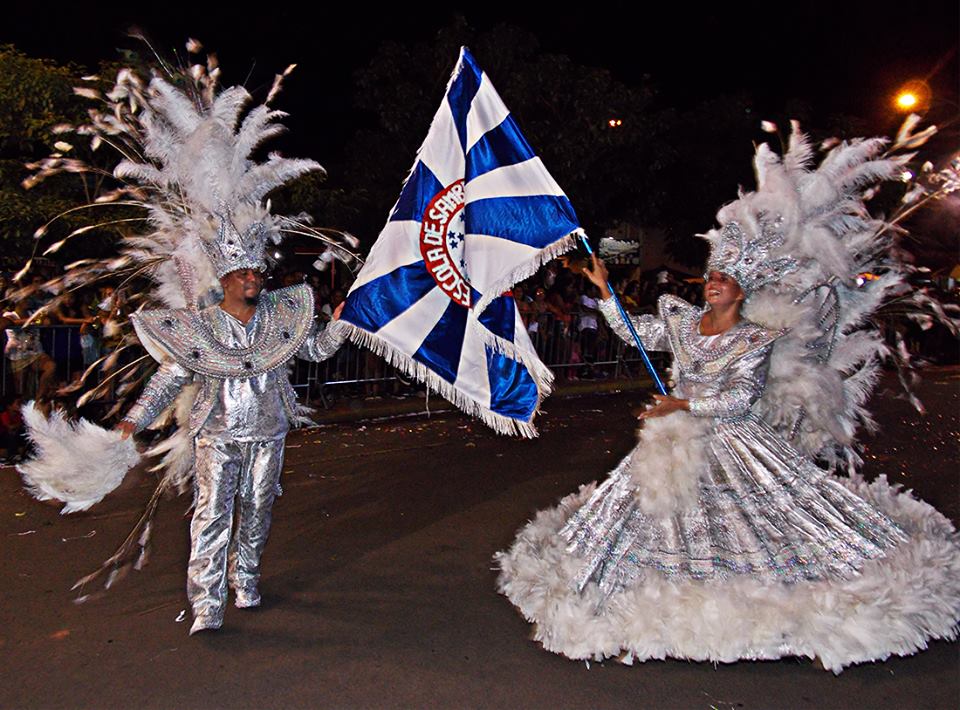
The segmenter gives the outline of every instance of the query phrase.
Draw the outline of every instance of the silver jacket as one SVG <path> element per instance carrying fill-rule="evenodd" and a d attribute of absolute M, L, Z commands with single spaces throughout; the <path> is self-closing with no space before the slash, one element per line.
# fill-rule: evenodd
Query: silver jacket
<path fill-rule="evenodd" d="M 255 314 L 245 326 L 216 305 L 199 311 L 178 309 L 143 312 L 131 317 L 144 348 L 162 364 L 124 418 L 140 431 L 156 419 L 173 401 L 183 387 L 192 382 L 200 386 L 189 416 L 189 431 L 194 435 L 203 428 L 210 433 L 227 432 L 236 440 L 266 440 L 282 437 L 297 418 L 295 393 L 288 380 L 286 365 L 294 356 L 319 362 L 332 356 L 345 339 L 344 330 L 336 321 L 320 332 L 314 327 L 312 290 L 304 284 L 261 294 Z"/>

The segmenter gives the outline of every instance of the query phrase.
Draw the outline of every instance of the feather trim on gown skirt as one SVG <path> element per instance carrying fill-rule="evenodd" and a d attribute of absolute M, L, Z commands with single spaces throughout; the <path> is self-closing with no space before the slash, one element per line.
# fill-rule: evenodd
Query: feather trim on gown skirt
<path fill-rule="evenodd" d="M 719 421 L 707 434 L 699 462 L 686 460 L 658 442 L 691 448 L 696 436 L 678 444 L 677 435 L 691 425 L 683 417 L 669 416 L 641 432 L 640 442 L 601 485 L 591 484 L 539 514 L 521 531 L 510 549 L 497 554 L 499 589 L 535 627 L 534 638 L 548 650 L 576 659 L 618 658 L 624 662 L 670 657 L 713 662 L 770 659 L 792 656 L 819 657 L 825 668 L 838 674 L 847 665 L 914 653 L 936 638 L 956 639 L 960 614 L 960 540 L 952 524 L 932 507 L 886 481 L 884 476 L 869 484 L 858 478 L 839 479 L 810 463 L 761 420 L 751 415 L 739 421 Z M 642 480 L 662 483 L 678 465 L 701 469 L 695 499 L 667 514 L 644 503 Z"/>

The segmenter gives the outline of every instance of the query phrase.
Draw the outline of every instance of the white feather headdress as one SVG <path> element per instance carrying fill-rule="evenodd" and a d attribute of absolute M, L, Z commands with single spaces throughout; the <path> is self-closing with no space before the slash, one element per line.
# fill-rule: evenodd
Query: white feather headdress
<path fill-rule="evenodd" d="M 892 354 L 875 319 L 893 297 L 910 300 L 916 312 L 931 309 L 924 296 L 910 292 L 905 281 L 911 268 L 895 255 L 893 221 L 870 215 L 865 202 L 882 182 L 900 178 L 910 156 L 888 149 L 885 139 L 860 139 L 832 144 L 818 165 L 814 163 L 814 148 L 795 122 L 782 158 L 763 143 L 756 152 L 757 189 L 722 208 L 717 217 L 722 227 L 705 235 L 715 252 L 710 261 L 719 263 L 726 226 L 735 224 L 746 233 L 745 240 L 760 240 L 775 220 L 778 236 L 762 254 L 767 264 L 779 264 L 777 278 L 757 277 L 757 284 L 749 290 L 744 316 L 765 326 L 788 331 L 774 346 L 766 389 L 755 409 L 804 453 L 832 468 L 843 461 L 852 473 L 861 462 L 855 448 L 858 429 L 874 425 L 866 405 L 879 376 L 881 360 Z M 744 267 L 748 279 L 767 272 L 754 266 L 753 272 Z M 956 323 L 940 311 L 945 323 L 955 331 Z"/>

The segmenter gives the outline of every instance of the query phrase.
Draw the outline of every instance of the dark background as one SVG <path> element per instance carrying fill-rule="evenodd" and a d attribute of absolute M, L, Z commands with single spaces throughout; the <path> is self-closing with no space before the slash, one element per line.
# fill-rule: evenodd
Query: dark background
<path fill-rule="evenodd" d="M 398 3 L 382 9 L 359 3 L 295 9 L 286 4 L 260 5 L 256 12 L 216 11 L 200 3 L 106 4 L 64 7 L 25 3 L 6 10 L 0 43 L 12 43 L 26 54 L 95 69 L 100 61 L 117 59 L 117 48 L 141 48 L 125 31 L 138 26 L 164 56 L 181 53 L 186 37 L 195 37 L 219 56 L 224 85 L 242 83 L 262 100 L 276 73 L 295 62 L 298 66 L 275 105 L 289 113 L 290 133 L 272 147 L 317 159 L 329 169 L 326 200 L 315 208 L 328 225 L 348 228 L 370 244 L 397 193 L 441 96 L 460 43 L 469 44 L 545 162 L 572 199 L 586 227 L 595 235 L 619 219 L 665 229 L 679 256 L 694 263 L 702 256 L 687 238 L 710 227 L 713 211 L 734 196 L 737 184 L 750 185 L 751 143 L 771 138 L 760 130 L 760 119 L 774 120 L 783 130 L 796 117 L 817 137 L 892 134 L 903 118 L 892 109 L 892 98 L 905 81 L 925 81 L 931 92 L 924 119 L 940 124 L 943 133 L 927 147 L 930 160 L 942 161 L 957 149 L 960 11 L 957 2 L 856 2 L 666 4 L 610 2 L 561 9 L 557 4 L 521 3 L 495 10 L 426 3 Z M 598 115 L 624 117 L 623 133 L 635 132 L 628 147 L 621 136 L 606 156 L 589 160 L 570 145 L 585 134 L 570 116 L 571 136 L 564 136 L 558 120 L 581 111 L 592 112 L 590 126 L 599 126 Z M 583 82 L 545 81 L 542 94 L 561 116 L 540 117 L 535 104 L 540 85 L 518 75 L 547 56 L 582 68 Z M 599 96 L 583 90 L 602 83 Z"/>

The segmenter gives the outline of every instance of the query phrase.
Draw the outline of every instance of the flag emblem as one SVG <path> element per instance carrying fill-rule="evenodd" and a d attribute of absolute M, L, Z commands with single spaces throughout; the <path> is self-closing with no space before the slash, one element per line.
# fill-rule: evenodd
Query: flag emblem
<path fill-rule="evenodd" d="M 465 232 L 463 211 L 464 203 L 464 180 L 458 180 L 436 193 L 425 209 L 420 231 L 420 250 L 427 270 L 441 289 L 455 302 L 467 308 L 471 306 L 469 282 L 465 276 L 464 242 Z"/>

